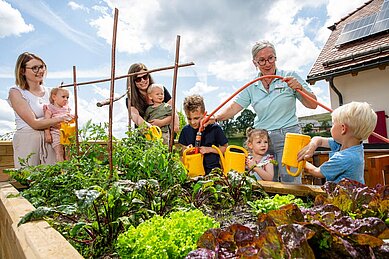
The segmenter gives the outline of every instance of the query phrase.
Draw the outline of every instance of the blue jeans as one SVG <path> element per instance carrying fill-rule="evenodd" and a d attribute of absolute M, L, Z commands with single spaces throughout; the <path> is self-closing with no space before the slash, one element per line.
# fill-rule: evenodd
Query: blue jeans
<path fill-rule="evenodd" d="M 270 138 L 271 142 L 271 146 L 269 148 L 269 153 L 275 155 L 275 159 L 276 159 L 279 165 L 275 166 L 273 181 L 280 182 L 292 183 L 301 184 L 301 174 L 297 177 L 290 176 L 287 172 L 285 166 L 282 166 L 282 158 L 286 133 L 290 132 L 291 133 L 301 133 L 301 128 L 297 125 L 289 127 L 276 130 L 268 131 Z"/>

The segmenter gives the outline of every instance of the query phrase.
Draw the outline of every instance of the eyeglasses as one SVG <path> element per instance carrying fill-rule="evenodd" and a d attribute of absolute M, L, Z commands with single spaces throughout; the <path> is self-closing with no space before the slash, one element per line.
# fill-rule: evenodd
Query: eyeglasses
<path fill-rule="evenodd" d="M 142 81 L 142 79 L 145 81 L 149 79 L 149 75 L 147 74 L 145 75 L 144 75 L 140 77 L 137 77 L 133 80 L 138 83 Z"/>
<path fill-rule="evenodd" d="M 46 66 L 44 65 L 39 65 L 41 66 L 26 67 L 24 68 L 29 69 L 31 69 L 34 73 L 38 73 L 40 69 L 41 70 L 44 71 L 46 70 Z"/>
<path fill-rule="evenodd" d="M 266 64 L 266 62 L 269 62 L 269 64 L 273 64 L 276 60 L 276 56 L 271 56 L 267 59 L 263 59 L 257 60 L 259 61 L 254 60 L 257 64 L 262 66 Z"/>

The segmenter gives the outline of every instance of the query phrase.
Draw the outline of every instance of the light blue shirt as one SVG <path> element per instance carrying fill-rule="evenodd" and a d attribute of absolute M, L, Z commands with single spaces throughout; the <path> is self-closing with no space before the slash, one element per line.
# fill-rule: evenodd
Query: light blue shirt
<path fill-rule="evenodd" d="M 327 181 L 333 181 L 337 183 L 344 178 L 348 178 L 359 182 L 364 184 L 364 157 L 363 144 L 357 145 L 340 151 L 341 145 L 336 142 L 331 138 L 329 141 L 329 145 L 331 149 L 329 156 L 329 160 L 320 166 L 320 171 L 325 177 Z"/>
<path fill-rule="evenodd" d="M 256 114 L 254 122 L 254 128 L 260 128 L 268 130 L 274 130 L 294 126 L 298 124 L 298 119 L 296 115 L 296 98 L 302 101 L 302 95 L 290 88 L 286 83 L 279 79 L 273 79 L 269 87 L 269 94 L 265 89 L 261 81 L 258 81 L 243 90 L 234 101 L 245 109 L 251 104 Z M 277 69 L 275 74 L 284 77 L 288 77 L 290 76 L 296 78 L 305 89 L 312 92 L 307 83 L 296 72 L 289 72 Z"/>

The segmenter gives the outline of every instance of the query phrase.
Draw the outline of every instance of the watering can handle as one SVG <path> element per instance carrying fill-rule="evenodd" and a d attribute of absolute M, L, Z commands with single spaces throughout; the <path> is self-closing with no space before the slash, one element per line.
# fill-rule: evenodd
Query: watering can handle
<path fill-rule="evenodd" d="M 290 167 L 289 165 L 285 165 L 287 173 L 292 176 L 295 177 L 299 176 L 303 169 L 304 165 L 304 161 L 300 161 L 298 164 L 298 166 L 297 171 L 293 173 L 294 172 L 290 171 Z"/>
<path fill-rule="evenodd" d="M 219 148 L 217 146 L 213 145 L 212 144 L 212 148 L 216 149 L 220 157 L 220 162 L 223 170 L 224 172 L 226 168 L 224 155 L 223 154 Z"/>

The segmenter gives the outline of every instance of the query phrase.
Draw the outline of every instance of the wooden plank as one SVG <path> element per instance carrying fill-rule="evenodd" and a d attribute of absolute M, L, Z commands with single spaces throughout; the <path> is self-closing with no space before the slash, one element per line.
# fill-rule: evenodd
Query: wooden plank
<path fill-rule="evenodd" d="M 13 160 L 13 155 L 3 155 L 5 156 L 0 156 L 0 167 L 4 168 L 5 167 L 14 167 L 12 166 L 14 161 Z"/>
<path fill-rule="evenodd" d="M 288 183 L 284 183 L 268 181 L 258 181 L 259 183 L 264 189 L 267 193 L 289 194 L 292 194 L 296 196 L 316 196 L 320 194 L 325 195 L 326 195 L 325 191 L 321 189 L 321 186 L 315 185 L 296 184 Z"/>
<path fill-rule="evenodd" d="M 365 170 L 365 184 L 370 187 L 374 187 L 378 184 L 385 185 L 384 174 L 385 167 L 389 165 L 389 154 L 384 154 L 386 155 L 371 156 L 366 158 L 365 161 L 365 167 L 367 170 L 367 174 Z"/>

